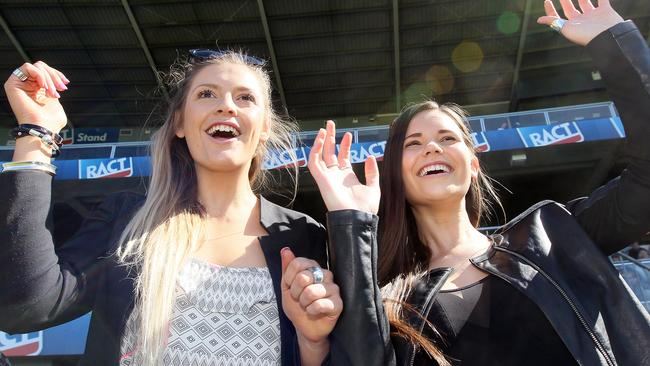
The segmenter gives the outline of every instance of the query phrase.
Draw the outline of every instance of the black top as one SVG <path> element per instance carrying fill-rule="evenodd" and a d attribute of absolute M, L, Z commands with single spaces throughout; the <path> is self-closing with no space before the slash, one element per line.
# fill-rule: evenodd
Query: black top
<path fill-rule="evenodd" d="M 441 291 L 436 298 L 429 319 L 444 341 L 440 345 L 448 359 L 453 365 L 525 365 L 530 366 L 541 365 L 578 365 L 558 335 L 537 305 L 504 281 L 491 275 L 474 284 L 457 290 Z"/>

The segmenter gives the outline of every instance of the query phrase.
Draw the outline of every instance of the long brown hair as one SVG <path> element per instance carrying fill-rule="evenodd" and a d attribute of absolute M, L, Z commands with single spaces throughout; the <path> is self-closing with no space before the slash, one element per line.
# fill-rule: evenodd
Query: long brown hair
<path fill-rule="evenodd" d="M 467 113 L 457 105 L 449 103 L 440 105 L 432 100 L 406 106 L 391 124 L 383 161 L 383 170 L 380 178 L 381 198 L 379 209 L 379 246 L 378 273 L 380 285 L 385 285 L 398 276 L 418 272 L 426 269 L 432 255 L 429 248 L 420 241 L 416 222 L 406 196 L 404 183 L 402 177 L 402 164 L 403 148 L 406 132 L 412 119 L 420 112 L 434 110 L 448 115 L 460 128 L 464 142 L 476 156 L 466 117 Z M 493 201 L 500 205 L 498 197 L 490 179 L 479 169 L 477 178 L 473 178 L 465 198 L 466 208 L 471 223 L 477 227 L 486 212 L 491 211 Z"/>
<path fill-rule="evenodd" d="M 448 103 L 441 105 L 433 101 L 425 101 L 405 107 L 391 125 L 384 155 L 383 171 L 380 177 L 381 197 L 379 209 L 379 238 L 378 277 L 384 299 L 384 305 L 394 335 L 402 338 L 424 350 L 434 360 L 440 365 L 450 365 L 439 348 L 432 340 L 428 339 L 417 330 L 411 327 L 405 319 L 411 314 L 419 315 L 427 326 L 431 328 L 434 334 L 438 334 L 433 325 L 406 301 L 416 282 L 420 281 L 427 268 L 432 255 L 430 250 L 420 239 L 414 215 L 406 198 L 405 188 L 402 177 L 402 165 L 403 145 L 410 122 L 418 113 L 431 110 L 438 111 L 447 115 L 456 122 L 462 133 L 463 141 L 475 155 L 476 154 L 464 110 L 457 105 Z M 472 179 L 469 189 L 465 197 L 466 210 L 472 224 L 477 227 L 485 213 L 491 210 L 490 198 L 500 206 L 499 200 L 489 178 L 479 169 L 478 177 Z"/>

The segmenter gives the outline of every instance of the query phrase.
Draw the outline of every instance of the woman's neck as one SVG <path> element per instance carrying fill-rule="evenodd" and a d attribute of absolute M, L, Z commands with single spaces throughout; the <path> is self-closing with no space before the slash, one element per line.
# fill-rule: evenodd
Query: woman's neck
<path fill-rule="evenodd" d="M 436 267 L 441 266 L 455 266 L 458 262 L 478 254 L 489 246 L 489 240 L 473 226 L 465 209 L 465 202 L 461 200 L 459 204 L 436 205 L 412 207 L 412 209 L 416 222 L 420 239 L 423 243 L 428 246 L 432 253 L 431 264 Z"/>
<path fill-rule="evenodd" d="M 243 169 L 238 171 L 218 172 L 197 168 L 197 190 L 198 200 L 203 206 L 209 217 L 219 219 L 235 218 L 243 212 L 249 212 L 254 208 L 257 203 L 257 198 L 251 187 L 248 176 L 248 171 Z"/>

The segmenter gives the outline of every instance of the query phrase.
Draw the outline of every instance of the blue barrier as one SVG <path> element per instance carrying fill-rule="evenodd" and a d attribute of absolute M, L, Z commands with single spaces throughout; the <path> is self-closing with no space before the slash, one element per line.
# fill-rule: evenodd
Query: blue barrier
<path fill-rule="evenodd" d="M 475 132 L 471 134 L 478 151 L 484 153 L 494 151 L 533 148 L 563 144 L 612 139 L 620 139 L 625 137 L 623 127 L 619 117 L 610 117 L 553 124 L 514 128 L 501 130 Z M 92 159 L 54 160 L 58 172 L 55 179 L 62 180 L 80 179 L 78 180 L 149 176 L 151 170 L 149 156 L 128 156 L 128 157 Z M 272 151 L 267 154 L 263 164 L 264 169 L 276 169 L 296 164 L 300 166 L 307 166 L 310 148 L 306 146 L 300 146 L 292 151 Z M 379 160 L 383 157 L 386 140 L 352 143 L 350 154 L 352 163 L 359 163 L 364 161 L 368 156 L 373 155 Z M 137 146 L 140 152 L 145 153 L 141 146 Z"/>

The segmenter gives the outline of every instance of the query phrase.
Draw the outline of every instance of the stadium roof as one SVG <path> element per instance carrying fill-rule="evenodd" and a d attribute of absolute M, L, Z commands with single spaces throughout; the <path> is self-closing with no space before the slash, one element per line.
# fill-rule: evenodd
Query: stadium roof
<path fill-rule="evenodd" d="M 62 101 L 74 127 L 142 126 L 156 103 L 165 97 L 155 91 L 158 85 L 157 71 L 165 71 L 178 55 L 192 48 L 242 48 L 269 61 L 276 88 L 275 98 L 278 106 L 285 105 L 290 114 L 300 120 L 320 120 L 330 117 L 358 117 L 362 123 L 377 114 L 394 113 L 406 102 L 426 96 L 467 105 L 478 114 L 605 100 L 602 87 L 585 51 L 534 21 L 543 13 L 541 0 L 451 0 L 431 1 L 409 0 L 293 0 L 289 1 L 251 0 L 224 1 L 76 0 L 1 0 L 0 5 L 0 66 L 7 75 L 26 60 L 43 60 L 65 72 L 72 82 Z M 613 1 L 613 5 L 624 17 L 633 19 L 642 32 L 650 37 L 650 1 Z M 0 127 L 14 124 L 6 98 L 2 95 Z"/>

